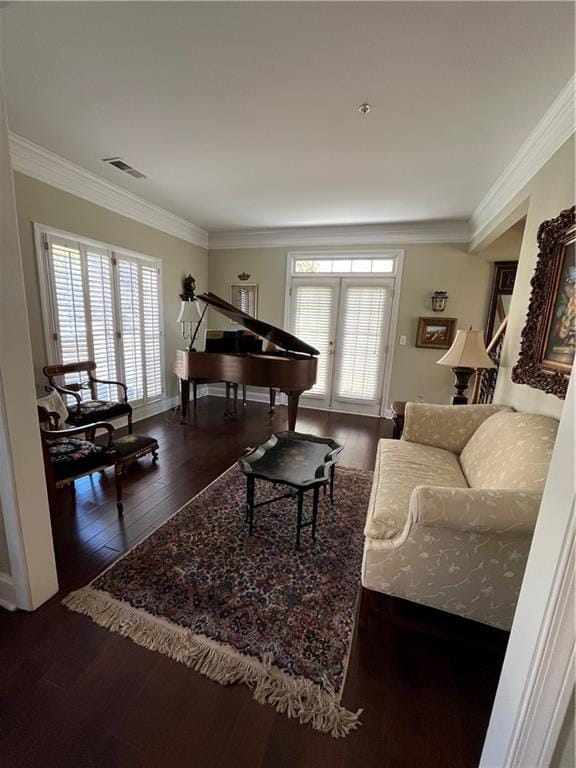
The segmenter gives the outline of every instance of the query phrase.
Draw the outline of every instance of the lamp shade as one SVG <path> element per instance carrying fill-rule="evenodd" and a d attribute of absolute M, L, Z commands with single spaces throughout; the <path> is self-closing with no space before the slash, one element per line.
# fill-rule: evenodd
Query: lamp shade
<path fill-rule="evenodd" d="M 452 345 L 445 355 L 437 361 L 437 364 L 444 365 L 454 368 L 458 367 L 475 369 L 496 368 L 495 364 L 489 356 L 486 350 L 482 331 L 478 330 L 457 330 L 456 336 Z"/>
<path fill-rule="evenodd" d="M 181 307 L 177 322 L 181 323 L 186 322 L 196 323 L 200 321 L 201 317 L 196 300 L 181 301 Z"/>

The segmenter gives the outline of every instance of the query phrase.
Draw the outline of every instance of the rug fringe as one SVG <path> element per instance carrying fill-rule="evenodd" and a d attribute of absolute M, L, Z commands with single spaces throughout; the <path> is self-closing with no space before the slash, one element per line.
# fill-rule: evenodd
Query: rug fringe
<path fill-rule="evenodd" d="M 362 711 L 352 712 L 341 706 L 338 695 L 328 686 L 324 687 L 304 678 L 295 678 L 273 665 L 273 654 L 267 653 L 262 660 L 242 654 L 230 646 L 218 643 L 206 637 L 194 634 L 189 630 L 135 608 L 103 591 L 88 586 L 71 593 L 63 600 L 63 604 L 73 611 L 87 615 L 99 625 L 129 638 L 140 646 L 159 652 L 221 684 L 243 683 L 250 687 L 257 703 L 271 705 L 279 712 L 304 724 L 310 724 L 314 729 L 337 738 L 346 736 L 359 725 Z"/>

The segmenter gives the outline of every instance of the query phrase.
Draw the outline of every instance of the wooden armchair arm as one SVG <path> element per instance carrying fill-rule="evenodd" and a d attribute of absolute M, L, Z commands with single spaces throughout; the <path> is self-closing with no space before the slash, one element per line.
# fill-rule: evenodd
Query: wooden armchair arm
<path fill-rule="evenodd" d="M 47 442 L 51 440 L 85 433 L 88 431 L 95 431 L 98 429 L 105 429 L 108 433 L 108 448 L 112 448 L 112 440 L 115 429 L 112 424 L 105 422 L 95 422 L 90 424 L 69 428 L 62 430 L 41 430 L 43 439 Z"/>
<path fill-rule="evenodd" d="M 70 395 L 75 398 L 76 402 L 76 407 L 79 408 L 82 399 L 80 395 L 75 391 L 61 386 L 56 384 L 53 384 L 54 389 L 61 394 L 65 396 Z"/>
<path fill-rule="evenodd" d="M 127 387 L 124 383 L 117 381 L 111 381 L 103 380 L 94 377 L 90 375 L 90 380 L 97 383 L 107 384 L 111 385 L 115 385 L 123 389 L 124 394 L 124 398 L 123 402 L 127 403 L 128 401 L 127 391 Z"/>

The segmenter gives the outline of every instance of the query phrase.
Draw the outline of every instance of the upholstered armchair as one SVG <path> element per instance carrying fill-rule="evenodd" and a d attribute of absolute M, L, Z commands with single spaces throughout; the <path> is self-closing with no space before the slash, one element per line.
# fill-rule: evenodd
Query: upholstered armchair
<path fill-rule="evenodd" d="M 74 483 L 74 480 L 114 466 L 117 507 L 120 515 L 123 509 L 121 479 L 121 467 L 113 443 L 114 428 L 110 423 L 99 422 L 63 429 L 53 429 L 54 425 L 57 421 L 57 414 L 53 414 L 38 406 L 38 413 L 47 486 L 50 507 L 54 511 L 56 507 L 56 490 Z M 80 437 L 87 432 L 94 434 L 99 430 L 105 430 L 107 434 L 107 444 L 100 444 Z"/>
<path fill-rule="evenodd" d="M 407 403 L 405 413 L 405 424 L 402 440 L 380 440 L 366 524 L 362 580 L 363 589 L 361 619 L 365 624 L 369 592 L 376 591 L 414 601 L 508 630 L 511 625 L 558 427 L 556 419 L 522 413 L 497 405 L 436 406 Z"/>
<path fill-rule="evenodd" d="M 102 380 L 95 377 L 96 363 L 92 361 L 83 361 L 71 364 L 44 366 L 43 371 L 52 387 L 62 396 L 66 403 L 69 411 L 67 423 L 75 427 L 88 425 L 92 423 L 115 418 L 126 415 L 128 422 L 128 431 L 132 434 L 132 408 L 128 401 L 126 385 L 122 382 Z M 116 386 L 121 394 L 120 400 L 115 401 L 107 401 L 98 399 L 97 384 Z M 65 383 L 66 374 L 86 374 L 87 379 L 72 383 Z M 89 389 L 91 396 L 91 400 L 83 400 L 81 392 Z"/>

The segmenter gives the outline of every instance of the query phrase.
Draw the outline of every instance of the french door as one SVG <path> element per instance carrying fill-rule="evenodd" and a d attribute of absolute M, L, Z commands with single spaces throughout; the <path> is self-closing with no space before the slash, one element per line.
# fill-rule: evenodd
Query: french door
<path fill-rule="evenodd" d="M 384 377 L 387 359 L 394 280 L 380 277 L 293 277 L 291 284 L 290 322 L 291 332 L 320 351 L 316 385 L 302 396 L 301 401 L 304 406 L 378 415 L 381 409 Z"/>

